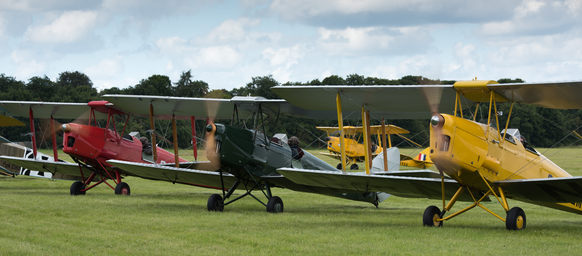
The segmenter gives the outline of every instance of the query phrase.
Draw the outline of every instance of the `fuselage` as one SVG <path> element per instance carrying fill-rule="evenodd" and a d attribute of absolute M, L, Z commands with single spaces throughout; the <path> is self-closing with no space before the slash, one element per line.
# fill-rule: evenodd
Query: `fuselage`
<path fill-rule="evenodd" d="M 357 141 L 353 139 L 349 138 L 344 138 L 345 147 L 346 155 L 349 158 L 354 162 L 363 162 L 365 157 L 365 146 Z M 336 136 L 329 136 L 327 143 L 327 149 L 331 152 L 337 154 L 341 154 L 340 143 L 340 138 Z M 376 155 L 382 152 L 382 147 L 376 146 L 372 151 L 372 155 Z"/>
<path fill-rule="evenodd" d="M 568 173 L 537 151 L 512 135 L 499 133 L 497 128 L 463 118 L 441 113 L 439 125 L 430 125 L 430 157 L 438 169 L 462 184 L 481 190 L 488 190 L 479 173 L 490 182 L 514 179 L 531 179 L 561 177 L 572 177 Z M 537 203 L 546 206 L 580 213 L 582 209 L 574 204 L 566 203 L 555 204 Z"/>
<path fill-rule="evenodd" d="M 111 159 L 145 163 L 153 163 L 146 158 L 145 159 L 142 150 L 142 143 L 135 137 L 127 135 L 122 137 L 116 132 L 109 129 L 74 123 L 68 123 L 68 130 L 63 133 L 63 152 L 64 152 L 79 160 L 92 165 L 102 165 L 109 167 L 106 161 Z M 174 163 L 175 159 L 173 154 L 161 148 L 157 147 L 157 163 Z M 180 158 L 180 162 L 184 162 L 187 160 Z"/>

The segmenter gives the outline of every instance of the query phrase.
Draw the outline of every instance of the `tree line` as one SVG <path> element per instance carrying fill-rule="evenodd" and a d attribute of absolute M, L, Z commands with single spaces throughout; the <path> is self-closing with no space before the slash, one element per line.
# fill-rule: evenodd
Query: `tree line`
<path fill-rule="evenodd" d="M 205 81 L 193 79 L 192 71 L 183 71 L 178 81 L 172 82 L 167 75 L 153 75 L 132 86 L 124 88 L 113 87 L 97 91 L 88 75 L 78 71 L 61 72 L 54 82 L 46 76 L 42 77 L 35 76 L 26 81 L 20 81 L 4 74 L 0 74 L 0 100 L 66 102 L 86 102 L 100 99 L 101 95 L 110 94 L 156 95 L 165 96 L 223 98 L 252 95 L 273 99 L 277 97 L 269 88 L 282 84 L 269 75 L 253 77 L 246 85 L 231 90 L 221 89 L 211 89 Z M 582 110 L 563 110 L 547 109 L 529 105 L 515 104 L 509 127 L 519 128 L 521 133 L 534 145 L 540 147 L 562 146 L 575 144 L 579 140 L 570 134 L 582 126 Z M 324 133 L 314 128 L 318 125 L 337 126 L 335 121 L 318 121 L 281 115 L 277 118 L 267 118 L 266 125 L 268 135 L 282 133 L 299 137 L 302 146 L 315 147 L 325 147 Z M 407 85 L 430 84 L 454 84 L 454 80 L 433 80 L 420 76 L 407 75 L 399 79 L 388 79 L 351 74 L 345 77 L 331 75 L 321 80 L 317 79 L 305 82 L 287 82 L 281 85 Z M 387 120 L 388 123 L 400 126 L 410 131 L 410 137 L 424 146 L 428 146 L 428 120 Z M 30 131 L 28 127 L 11 127 L 9 128 L 0 128 L 0 135 L 14 141 L 30 140 L 24 135 Z M 190 148 L 190 123 L 181 120 L 178 131 L 179 147 Z M 161 146 L 170 147 L 171 135 L 168 121 L 158 120 L 156 132 L 167 139 L 161 139 Z M 143 135 L 149 128 L 148 121 L 133 117 L 128 124 L 127 131 L 138 131 Z M 509 104 L 499 104 L 498 111 L 502 114 L 499 121 L 504 124 L 509 108 Z M 480 105 L 478 113 L 479 118 L 486 118 L 488 109 L 485 103 Z M 524 80 L 503 78 L 496 81 L 500 83 L 520 83 Z M 471 113 L 476 110 L 474 105 L 464 104 L 464 113 Z M 200 129 L 197 134 L 201 135 L 206 120 L 198 120 L 197 125 Z M 411 146 L 404 141 L 394 138 L 394 143 L 403 147 Z M 42 122 L 36 122 L 37 130 L 43 131 Z M 40 142 L 40 147 L 49 147 L 48 142 Z M 361 123 L 351 121 L 347 125 L 361 125 Z M 378 124 L 378 120 L 371 123 Z"/>

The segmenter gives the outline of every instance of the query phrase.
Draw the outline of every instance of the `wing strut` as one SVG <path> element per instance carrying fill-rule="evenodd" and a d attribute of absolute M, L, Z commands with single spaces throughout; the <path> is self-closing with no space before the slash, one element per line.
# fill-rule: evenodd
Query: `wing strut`
<path fill-rule="evenodd" d="M 37 153 L 36 138 L 34 124 L 34 117 L 32 107 L 31 105 L 29 108 L 29 117 L 30 127 L 32 139 L 32 143 L 34 159 L 36 159 Z"/>
<path fill-rule="evenodd" d="M 54 161 L 57 162 L 58 162 L 58 155 L 56 137 L 55 126 L 55 122 L 52 114 L 50 117 L 50 124 L 52 143 L 53 149 L 53 153 Z"/>
<path fill-rule="evenodd" d="M 157 148 L 156 139 L 154 119 L 154 108 L 152 103 L 150 103 L 149 113 L 150 115 L 150 121 L 151 137 L 152 149 L 153 153 L 154 163 L 158 163 L 157 158 L 158 158 L 157 153 Z"/>
<path fill-rule="evenodd" d="M 383 117 L 382 120 L 381 126 L 382 138 L 383 155 L 383 159 L 384 171 L 388 171 L 387 157 L 386 150 L 387 150 L 386 143 L 386 136 L 391 136 L 386 134 L 386 130 L 385 121 Z"/>
<path fill-rule="evenodd" d="M 180 167 L 179 155 L 178 148 L 177 128 L 176 123 L 175 114 L 172 114 L 172 125 L 173 141 L 174 153 L 175 163 L 175 167 Z"/>
<path fill-rule="evenodd" d="M 365 149 L 365 166 L 366 174 L 370 174 L 371 153 L 370 132 L 369 111 L 366 110 L 365 105 L 363 105 L 362 108 L 362 122 L 364 127 L 363 128 L 364 143 Z"/>
<path fill-rule="evenodd" d="M 197 149 L 196 132 L 196 126 L 195 122 L 196 120 L 195 116 L 191 116 L 190 118 L 191 122 L 191 126 L 192 142 L 193 150 L 194 160 L 197 161 Z"/>
<path fill-rule="evenodd" d="M 345 173 L 346 167 L 346 161 L 345 142 L 344 138 L 345 136 L 345 132 L 343 128 L 343 123 L 342 104 L 340 91 L 338 91 L 336 97 L 336 101 L 338 121 L 338 126 L 340 133 L 340 140 L 339 138 L 340 145 L 341 161 L 342 171 L 344 171 Z"/>

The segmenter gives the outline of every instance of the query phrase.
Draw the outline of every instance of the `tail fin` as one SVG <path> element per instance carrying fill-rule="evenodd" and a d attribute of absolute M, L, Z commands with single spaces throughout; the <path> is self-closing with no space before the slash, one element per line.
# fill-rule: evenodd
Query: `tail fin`
<path fill-rule="evenodd" d="M 384 168 L 384 155 L 385 153 L 387 157 L 388 167 L 387 165 L 388 169 L 387 171 L 399 171 L 400 163 L 400 152 L 398 148 L 396 147 L 390 147 L 384 152 L 379 153 L 372 161 L 372 171 L 377 172 L 381 172 L 385 171 Z"/>

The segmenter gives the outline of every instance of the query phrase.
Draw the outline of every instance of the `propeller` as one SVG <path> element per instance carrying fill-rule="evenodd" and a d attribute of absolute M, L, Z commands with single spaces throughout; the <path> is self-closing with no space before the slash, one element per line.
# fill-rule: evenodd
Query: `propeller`
<path fill-rule="evenodd" d="M 59 134 L 62 132 L 69 132 L 73 130 L 73 127 L 68 124 L 72 123 L 81 124 L 86 124 L 90 114 L 90 110 L 88 110 L 82 114 L 74 120 L 68 123 L 62 123 L 56 120 L 51 121 L 51 119 L 40 119 L 39 124 L 40 132 L 36 134 L 38 138 L 43 141 L 49 140 L 53 135 Z M 82 135 L 87 135 L 81 133 L 87 133 L 88 131 L 76 129 L 73 131 Z M 54 129 L 51 129 L 51 124 L 54 125 Z"/>
<path fill-rule="evenodd" d="M 220 168 L 219 145 L 217 145 L 216 137 L 216 133 L 217 129 L 214 121 L 220 105 L 219 101 L 207 101 L 206 104 L 208 123 L 206 127 L 205 140 L 205 146 L 206 154 L 207 158 L 210 163 L 202 168 L 206 170 L 212 171 L 216 171 Z"/>

